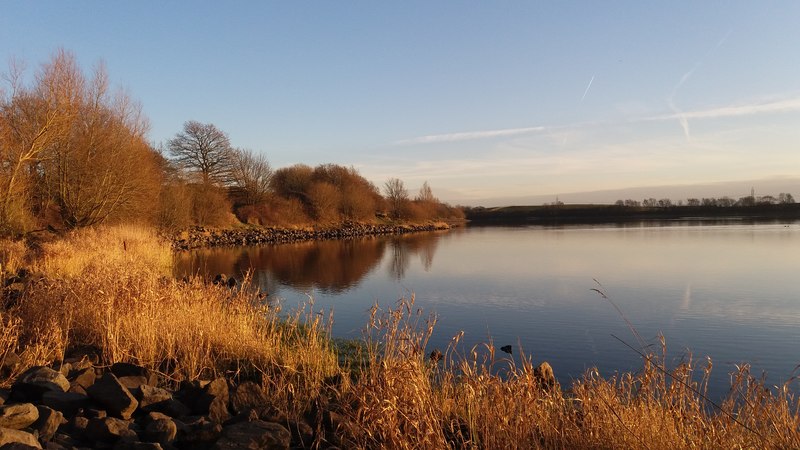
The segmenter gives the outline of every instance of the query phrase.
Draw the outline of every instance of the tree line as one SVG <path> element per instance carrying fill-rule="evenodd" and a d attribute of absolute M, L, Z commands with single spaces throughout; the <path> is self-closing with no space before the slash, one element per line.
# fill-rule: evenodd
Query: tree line
<path fill-rule="evenodd" d="M 73 228 L 114 221 L 139 221 L 173 229 L 194 225 L 227 226 L 240 222 L 284 226 L 373 220 L 377 217 L 414 221 L 463 217 L 463 211 L 438 201 L 426 181 L 418 195 L 412 199 L 401 179 L 389 179 L 380 189 L 352 168 L 326 163 L 313 168 L 302 164 L 273 170 L 264 154 L 232 146 L 227 134 L 212 124 L 188 120 L 177 134 L 158 149 L 147 140 L 149 125 L 140 105 L 122 90 L 112 90 L 105 68 L 98 64 L 89 75 L 83 72 L 73 54 L 60 49 L 29 78 L 22 65 L 12 61 L 0 92 L 0 234 L 17 234 L 46 227 Z"/>
<path fill-rule="evenodd" d="M 726 196 L 721 197 L 699 198 L 689 198 L 685 200 L 679 200 L 675 202 L 668 198 L 659 199 L 651 198 L 647 198 L 640 201 L 629 199 L 615 201 L 615 206 L 626 207 L 663 208 L 676 207 L 719 207 L 723 208 L 736 207 L 758 206 L 786 204 L 794 204 L 795 201 L 792 194 L 788 193 L 781 193 L 776 197 L 771 195 L 759 196 L 750 195 L 736 199 Z"/>

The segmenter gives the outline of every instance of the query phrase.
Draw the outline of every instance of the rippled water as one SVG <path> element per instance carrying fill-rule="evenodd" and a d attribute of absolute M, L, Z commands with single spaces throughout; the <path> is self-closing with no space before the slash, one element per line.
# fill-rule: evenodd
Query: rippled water
<path fill-rule="evenodd" d="M 580 376 L 588 367 L 597 366 L 603 375 L 640 368 L 642 359 L 612 336 L 636 346 L 636 340 L 614 304 L 649 344 L 659 345 L 659 332 L 666 337 L 669 364 L 676 364 L 691 353 L 696 360 L 710 356 L 715 364 L 710 388 L 713 396 L 724 395 L 734 364 L 750 363 L 755 374 L 767 370 L 771 384 L 787 380 L 800 362 L 800 283 L 800 223 L 743 224 L 739 223 L 678 222 L 669 224 L 648 224 L 560 227 L 471 227 L 445 232 L 268 246 L 202 250 L 178 255 L 178 273 L 240 274 L 251 268 L 260 287 L 289 308 L 313 296 L 316 308 L 334 309 L 334 336 L 359 337 L 372 303 L 392 305 L 398 298 L 415 294 L 417 305 L 438 315 L 438 324 L 430 346 L 444 349 L 454 334 L 464 330 L 464 348 L 493 339 L 495 344 L 520 346 L 537 361 L 548 360 L 563 383 Z M 592 289 L 603 291 L 609 301 Z"/>

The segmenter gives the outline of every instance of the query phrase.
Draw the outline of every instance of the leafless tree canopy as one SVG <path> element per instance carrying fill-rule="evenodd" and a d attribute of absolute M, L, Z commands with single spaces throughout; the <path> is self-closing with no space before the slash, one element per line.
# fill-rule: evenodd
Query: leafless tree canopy
<path fill-rule="evenodd" d="M 221 185 L 226 183 L 229 179 L 233 155 L 233 151 L 228 136 L 212 124 L 205 124 L 195 121 L 189 121 L 184 124 L 183 131 L 177 134 L 173 139 L 169 140 L 167 146 L 174 160 L 187 172 L 197 174 L 201 183 L 205 185 Z"/>
<path fill-rule="evenodd" d="M 390 210 L 394 218 L 402 217 L 404 206 L 408 202 L 409 196 L 408 190 L 406 189 L 403 181 L 397 178 L 391 178 L 384 183 L 384 193 L 389 204 Z"/>
<path fill-rule="evenodd" d="M 263 154 L 255 153 L 251 150 L 247 149 L 235 149 L 232 153 L 230 172 L 231 193 L 241 204 L 252 205 L 265 201 L 270 191 L 270 185 L 273 175 L 272 169 L 267 159 Z"/>

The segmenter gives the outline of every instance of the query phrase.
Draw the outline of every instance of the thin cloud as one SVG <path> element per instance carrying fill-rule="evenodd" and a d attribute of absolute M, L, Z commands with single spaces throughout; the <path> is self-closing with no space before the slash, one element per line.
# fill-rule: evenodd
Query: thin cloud
<path fill-rule="evenodd" d="M 516 128 L 463 132 L 423 136 L 405 140 L 396 141 L 394 145 L 408 145 L 463 141 L 512 136 L 546 131 L 550 128 L 543 126 L 537 126 L 535 127 Z"/>
<path fill-rule="evenodd" d="M 780 113 L 800 111 L 800 97 L 794 97 L 785 99 L 757 102 L 747 104 L 733 105 L 700 110 L 678 112 L 671 114 L 649 117 L 642 120 L 649 121 L 692 119 L 712 119 L 763 114 Z"/>

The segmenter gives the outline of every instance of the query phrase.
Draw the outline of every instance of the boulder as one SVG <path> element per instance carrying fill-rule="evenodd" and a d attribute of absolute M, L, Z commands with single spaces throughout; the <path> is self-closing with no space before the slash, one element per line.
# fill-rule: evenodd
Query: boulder
<path fill-rule="evenodd" d="M 133 392 L 135 397 L 139 403 L 139 407 L 145 410 L 151 405 L 167 401 L 172 400 L 172 394 L 167 390 L 156 387 L 153 387 L 146 384 L 140 386 L 135 390 Z"/>
<path fill-rule="evenodd" d="M 32 424 L 32 428 L 38 432 L 39 438 L 42 441 L 46 442 L 51 440 L 60 426 L 66 422 L 62 413 L 60 412 L 45 406 L 37 406 L 38 412 L 38 418 L 36 422 Z"/>
<path fill-rule="evenodd" d="M 176 438 L 178 429 L 175 421 L 168 417 L 164 417 L 151 420 L 145 428 L 143 436 L 147 441 L 156 442 L 163 444 L 168 444 L 173 442 Z"/>
<path fill-rule="evenodd" d="M 6 403 L 6 402 L 9 398 L 11 393 L 10 391 L 6 389 L 0 388 L 0 405 L 2 405 Z"/>
<path fill-rule="evenodd" d="M 134 431 L 130 429 L 130 422 L 112 417 L 89 420 L 85 430 L 85 436 L 89 439 L 96 442 L 114 442 L 122 438 L 130 440 L 138 440 L 138 437 Z"/>
<path fill-rule="evenodd" d="M 28 403 L 23 403 L 21 404 L 13 404 L 0 406 L 0 427 L 18 430 L 28 427 L 36 421 L 39 417 L 39 413 L 35 405 Z"/>
<path fill-rule="evenodd" d="M 216 441 L 221 435 L 223 428 L 221 424 L 208 420 L 204 417 L 202 417 L 192 422 L 186 423 L 186 427 L 180 427 L 178 441 L 182 444 L 181 447 L 188 448 L 195 448 L 209 445 Z"/>
<path fill-rule="evenodd" d="M 247 449 L 289 449 L 291 441 L 291 432 L 279 424 L 258 420 L 250 422 L 243 422 L 232 425 L 224 429 L 220 438 L 215 444 L 213 448 L 220 450 Z"/>
<path fill-rule="evenodd" d="M 121 441 L 112 448 L 115 450 L 162 450 L 163 448 L 160 444 L 156 443 L 149 442 L 129 441 Z"/>
<path fill-rule="evenodd" d="M 230 401 L 232 409 L 235 414 L 239 414 L 249 409 L 253 409 L 257 410 L 265 408 L 267 403 L 267 399 L 261 387 L 257 384 L 251 381 L 246 381 L 238 385 L 231 396 Z"/>
<path fill-rule="evenodd" d="M 192 412 L 190 408 L 180 401 L 173 399 L 169 399 L 164 401 L 149 404 L 144 410 L 151 412 L 158 412 L 174 418 L 179 418 L 189 416 Z"/>
<path fill-rule="evenodd" d="M 22 431 L 0 427 L 0 446 L 5 447 L 8 445 L 25 445 L 29 447 L 40 449 L 42 448 L 39 442 L 33 434 Z"/>
<path fill-rule="evenodd" d="M 96 373 L 93 367 L 88 367 L 72 372 L 70 378 L 70 385 L 72 389 L 76 386 L 80 386 L 84 390 L 88 388 L 93 385 L 96 380 Z"/>
<path fill-rule="evenodd" d="M 70 388 L 70 384 L 64 375 L 59 372 L 47 367 L 39 366 L 34 366 L 27 370 L 17 378 L 12 387 L 12 395 L 16 398 L 23 398 L 29 401 L 36 401 L 40 399 L 45 392 L 65 392 Z"/>
<path fill-rule="evenodd" d="M 88 406 L 90 402 L 89 396 L 72 392 L 48 392 L 43 395 L 40 404 L 61 412 L 65 417 L 73 417 L 77 412 L 79 410 Z"/>
<path fill-rule="evenodd" d="M 199 414 L 207 414 L 211 420 L 218 423 L 222 423 L 230 418 L 230 414 L 228 410 L 229 394 L 227 381 L 223 378 L 217 378 L 203 387 L 202 392 L 195 404 L 195 412 Z"/>
<path fill-rule="evenodd" d="M 110 413 L 123 419 L 130 419 L 133 413 L 138 406 L 138 402 L 126 387 L 121 384 L 115 375 L 111 373 L 106 373 L 91 386 L 86 391 L 92 399 L 106 408 Z"/>

